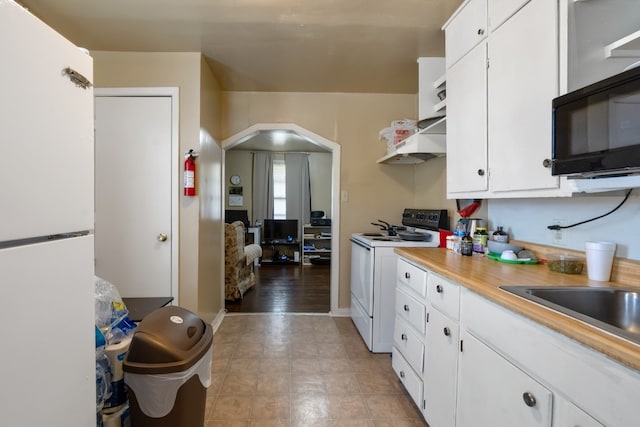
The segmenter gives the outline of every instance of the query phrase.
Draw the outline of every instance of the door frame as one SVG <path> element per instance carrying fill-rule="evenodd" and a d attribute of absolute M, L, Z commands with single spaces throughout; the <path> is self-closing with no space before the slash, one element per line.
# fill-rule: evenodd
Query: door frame
<path fill-rule="evenodd" d="M 179 273 L 178 269 L 179 243 L 179 208 L 180 182 L 179 177 L 180 165 L 179 161 L 180 157 L 179 150 L 179 87 L 123 87 L 119 88 L 94 88 L 94 99 L 98 97 L 171 97 L 171 153 L 172 157 L 171 164 L 171 235 L 170 241 L 171 249 L 171 291 L 174 298 L 172 305 L 179 305 Z"/>
<path fill-rule="evenodd" d="M 257 123 L 227 138 L 222 141 L 223 157 L 222 162 L 223 168 L 222 172 L 224 177 L 226 161 L 226 151 L 241 144 L 254 134 L 263 131 L 272 131 L 276 130 L 287 131 L 292 131 L 303 136 L 332 153 L 331 212 L 332 223 L 331 228 L 332 235 L 331 240 L 330 297 L 330 314 L 334 316 L 345 316 L 345 310 L 339 308 L 339 276 L 340 254 L 339 248 L 340 212 L 340 168 L 341 146 L 335 142 L 321 136 L 293 123 Z"/>

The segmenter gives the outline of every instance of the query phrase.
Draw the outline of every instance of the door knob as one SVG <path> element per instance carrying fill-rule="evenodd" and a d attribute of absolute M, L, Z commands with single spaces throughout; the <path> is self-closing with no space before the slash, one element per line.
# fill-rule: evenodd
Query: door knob
<path fill-rule="evenodd" d="M 168 237 L 167 234 L 163 233 L 161 233 L 157 236 L 157 240 L 161 242 L 162 242 L 166 241 Z"/>

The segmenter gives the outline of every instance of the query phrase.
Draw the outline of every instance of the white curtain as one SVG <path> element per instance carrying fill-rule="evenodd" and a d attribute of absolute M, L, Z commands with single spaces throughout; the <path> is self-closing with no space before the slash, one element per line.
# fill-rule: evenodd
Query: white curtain
<path fill-rule="evenodd" d="M 253 221 L 262 221 L 273 217 L 273 155 L 269 152 L 256 152 L 253 156 L 253 195 L 252 199 L 253 213 Z"/>
<path fill-rule="evenodd" d="M 311 199 L 310 192 L 309 161 L 307 153 L 285 153 L 286 177 L 286 205 L 287 219 L 298 219 L 298 238 L 301 239 L 302 235 L 303 225 L 310 222 Z"/>

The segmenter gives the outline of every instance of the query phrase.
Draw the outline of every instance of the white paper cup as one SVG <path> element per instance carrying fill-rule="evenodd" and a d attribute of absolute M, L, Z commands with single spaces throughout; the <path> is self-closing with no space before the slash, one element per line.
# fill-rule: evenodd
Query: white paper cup
<path fill-rule="evenodd" d="M 609 281 L 610 279 L 614 256 L 617 243 L 600 241 L 598 242 L 585 242 L 585 247 L 587 267 L 588 278 L 592 280 L 601 281 Z"/>

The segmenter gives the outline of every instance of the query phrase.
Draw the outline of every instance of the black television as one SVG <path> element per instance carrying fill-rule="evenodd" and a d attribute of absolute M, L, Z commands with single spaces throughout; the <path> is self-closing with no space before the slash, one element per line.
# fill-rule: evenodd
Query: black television
<path fill-rule="evenodd" d="M 296 242 L 298 239 L 298 220 L 290 219 L 265 219 L 263 222 L 263 240 L 268 243 L 275 242 Z"/>

